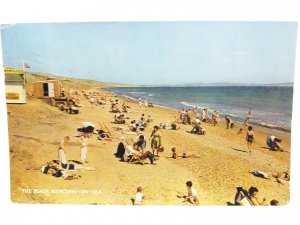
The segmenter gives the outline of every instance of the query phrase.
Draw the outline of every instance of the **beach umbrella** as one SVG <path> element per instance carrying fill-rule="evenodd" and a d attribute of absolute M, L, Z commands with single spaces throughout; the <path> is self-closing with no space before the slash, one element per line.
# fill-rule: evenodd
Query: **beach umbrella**
<path fill-rule="evenodd" d="M 96 127 L 93 123 L 89 122 L 82 122 L 83 126 L 85 127 L 89 127 L 90 126 L 95 128 Z"/>

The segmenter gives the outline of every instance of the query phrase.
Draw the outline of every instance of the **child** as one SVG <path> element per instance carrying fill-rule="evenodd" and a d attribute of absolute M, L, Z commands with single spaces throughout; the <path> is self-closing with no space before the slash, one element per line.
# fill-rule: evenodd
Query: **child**
<path fill-rule="evenodd" d="M 175 159 L 177 158 L 176 148 L 174 147 L 171 149 L 172 153 L 172 158 Z"/>
<path fill-rule="evenodd" d="M 138 187 L 137 190 L 137 191 L 133 198 L 131 198 L 133 205 L 142 205 L 142 201 L 144 198 L 144 196 L 142 192 L 142 187 Z"/>
<path fill-rule="evenodd" d="M 199 203 L 196 190 L 192 187 L 193 183 L 192 185 L 192 181 L 187 181 L 186 184 L 188 193 L 187 200 L 188 201 L 193 204 L 198 205 L 199 205 Z"/>

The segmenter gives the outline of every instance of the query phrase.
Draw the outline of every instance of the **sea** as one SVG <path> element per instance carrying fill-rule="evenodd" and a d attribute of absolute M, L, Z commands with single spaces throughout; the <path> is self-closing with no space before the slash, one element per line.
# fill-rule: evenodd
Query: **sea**
<path fill-rule="evenodd" d="M 251 114 L 250 123 L 275 130 L 289 133 L 291 130 L 292 110 L 293 102 L 293 87 L 289 86 L 203 86 L 199 87 L 145 87 L 107 88 L 106 90 L 114 93 L 118 95 L 122 95 L 137 100 L 141 99 L 146 100 L 162 107 L 166 107 L 179 110 L 184 109 L 190 109 L 197 107 L 199 114 L 206 107 L 208 107 L 211 113 L 215 110 L 219 111 L 221 118 L 228 114 L 235 121 L 242 122 L 246 119 L 250 108 L 251 108 Z"/>

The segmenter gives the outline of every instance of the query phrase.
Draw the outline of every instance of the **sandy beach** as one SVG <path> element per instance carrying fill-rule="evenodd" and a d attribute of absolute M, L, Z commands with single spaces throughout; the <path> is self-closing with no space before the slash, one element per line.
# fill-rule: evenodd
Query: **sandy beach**
<path fill-rule="evenodd" d="M 206 129 L 206 135 L 197 135 L 186 132 L 191 130 L 192 126 L 180 124 L 180 130 L 160 130 L 165 151 L 161 153 L 155 165 L 151 165 L 147 159 L 145 165 L 124 163 L 114 156 L 121 137 L 124 136 L 127 140 L 136 139 L 137 134 L 128 134 L 114 130 L 114 126 L 126 129 L 129 125 L 118 125 L 112 123 L 114 114 L 110 112 L 110 99 L 116 99 L 113 94 L 99 89 L 113 86 L 113 84 L 105 84 L 98 82 L 65 78 L 56 78 L 61 80 L 63 87 L 67 90 L 71 89 L 89 92 L 97 91 L 108 100 L 106 105 L 95 106 L 82 97 L 79 102 L 85 106 L 79 108 L 80 114 L 68 114 L 49 104 L 45 100 L 32 97 L 32 82 L 45 79 L 45 76 L 39 76 L 27 75 L 27 103 L 19 105 L 13 104 L 7 104 L 10 154 L 11 186 L 11 200 L 16 203 L 48 203 L 71 204 L 124 205 L 131 205 L 131 198 L 135 193 L 137 187 L 141 186 L 144 190 L 144 205 L 191 205 L 176 196 L 186 194 L 185 182 L 191 180 L 198 193 L 200 205 L 215 205 L 226 206 L 228 202 L 234 203 L 236 187 L 242 186 L 247 189 L 252 186 L 259 188 L 258 197 L 261 201 L 264 196 L 269 201 L 276 198 L 281 205 L 288 204 L 290 197 L 289 184 L 280 184 L 271 176 L 274 172 L 290 171 L 290 133 L 276 135 L 283 139 L 282 147 L 287 151 L 270 151 L 266 145 L 266 137 L 273 131 L 254 126 L 255 138 L 254 149 L 252 153 L 248 154 L 245 138 L 245 133 L 237 134 L 240 125 L 228 131 L 223 117 L 218 126 L 203 123 L 202 127 Z M 43 174 L 39 169 L 49 161 L 57 159 L 57 148 L 63 137 L 67 135 L 71 138 L 65 147 L 68 161 L 80 159 L 80 146 L 77 142 L 78 129 L 84 121 L 92 122 L 98 127 L 100 123 L 105 125 L 109 130 L 114 138 L 111 142 L 98 140 L 95 134 L 88 140 L 88 166 L 96 167 L 96 171 L 81 171 L 77 173 L 82 177 L 74 180 L 66 180 Z M 142 113 L 153 118 L 155 122 L 149 123 L 144 133 L 147 138 L 147 144 L 146 149 L 151 151 L 149 139 L 153 126 L 168 121 L 172 121 L 179 113 L 175 110 L 159 107 L 149 107 L 140 109 L 138 103 L 129 101 L 130 112 L 125 114 L 127 124 L 132 120 L 141 118 Z M 194 157 L 171 159 L 171 147 L 176 147 L 178 154 L 186 153 Z M 263 179 L 250 174 L 251 169 L 269 173 L 270 179 Z"/>

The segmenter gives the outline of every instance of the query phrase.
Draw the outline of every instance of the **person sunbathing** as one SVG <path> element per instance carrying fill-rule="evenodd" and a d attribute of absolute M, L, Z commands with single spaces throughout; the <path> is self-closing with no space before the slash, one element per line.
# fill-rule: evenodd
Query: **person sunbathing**
<path fill-rule="evenodd" d="M 117 113 L 116 115 L 115 113 L 114 119 L 114 123 L 119 124 L 125 124 L 125 119 L 124 114 L 121 114 Z"/>
<path fill-rule="evenodd" d="M 274 173 L 273 176 L 276 180 L 278 183 L 284 184 L 289 183 L 290 180 L 290 176 L 288 172 L 277 172 L 279 173 Z"/>
<path fill-rule="evenodd" d="M 55 177 L 62 177 L 65 179 L 71 179 L 69 178 L 75 179 L 79 177 L 77 176 L 76 178 L 76 174 L 72 173 L 71 175 L 70 172 L 81 171 L 85 170 L 90 171 L 94 171 L 97 169 L 94 167 L 89 167 L 81 165 L 75 164 L 69 164 L 65 167 L 64 167 L 57 165 L 52 164 L 54 163 L 48 162 L 46 166 L 44 166 L 41 168 L 41 172 L 45 174 L 49 174 Z"/>
<path fill-rule="evenodd" d="M 120 109 L 118 108 L 117 104 L 113 103 L 112 102 L 111 108 L 111 112 L 116 113 L 121 113 Z"/>

